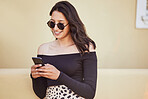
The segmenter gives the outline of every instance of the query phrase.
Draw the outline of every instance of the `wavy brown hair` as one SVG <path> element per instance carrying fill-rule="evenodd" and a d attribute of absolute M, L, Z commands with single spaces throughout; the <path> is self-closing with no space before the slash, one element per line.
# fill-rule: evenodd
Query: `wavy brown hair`
<path fill-rule="evenodd" d="M 65 16 L 69 23 L 70 28 L 70 32 L 72 39 L 74 42 L 77 48 L 81 54 L 84 54 L 86 50 L 87 51 L 89 52 L 89 46 L 91 42 L 95 50 L 96 46 L 95 42 L 92 39 L 87 36 L 86 32 L 85 27 L 78 15 L 77 11 L 76 10 L 72 4 L 71 4 L 67 1 L 59 1 L 61 2 L 57 2 L 53 7 L 50 12 L 50 16 L 52 15 L 53 11 L 58 11 L 60 12 Z"/>

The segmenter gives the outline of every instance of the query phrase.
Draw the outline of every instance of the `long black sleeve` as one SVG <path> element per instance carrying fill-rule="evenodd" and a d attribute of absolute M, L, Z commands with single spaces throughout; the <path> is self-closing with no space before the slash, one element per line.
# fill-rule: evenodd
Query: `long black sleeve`
<path fill-rule="evenodd" d="M 43 99 L 44 98 L 46 94 L 47 84 L 47 79 L 42 77 L 36 78 L 37 79 L 32 78 L 32 75 L 31 77 L 32 79 L 33 89 L 36 95 L 41 99 Z"/>
<path fill-rule="evenodd" d="M 65 73 L 61 72 L 59 77 L 57 81 L 67 86 L 68 87 L 76 93 L 81 96 L 86 98 L 87 99 L 93 99 L 95 95 L 96 89 L 97 73 L 97 60 L 96 53 L 90 53 L 92 54 L 87 54 L 83 57 L 82 62 L 83 60 L 83 68 L 84 78 L 83 82 L 80 82 L 74 79 L 73 79 L 67 75 Z"/>

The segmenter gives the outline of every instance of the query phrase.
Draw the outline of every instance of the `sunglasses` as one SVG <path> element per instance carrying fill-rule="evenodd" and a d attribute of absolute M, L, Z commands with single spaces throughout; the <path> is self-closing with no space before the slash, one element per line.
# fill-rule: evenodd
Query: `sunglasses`
<path fill-rule="evenodd" d="M 54 25 L 58 25 L 57 26 L 60 30 L 64 30 L 64 28 L 69 24 L 64 25 L 63 23 L 58 23 L 56 24 L 56 23 L 52 21 L 48 21 L 47 24 L 50 28 L 54 28 L 56 26 Z"/>

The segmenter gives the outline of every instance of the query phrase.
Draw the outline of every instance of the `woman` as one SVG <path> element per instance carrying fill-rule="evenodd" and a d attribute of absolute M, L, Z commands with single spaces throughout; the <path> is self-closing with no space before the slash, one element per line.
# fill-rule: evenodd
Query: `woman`
<path fill-rule="evenodd" d="M 56 3 L 52 9 L 50 13 L 51 18 L 47 23 L 56 39 L 54 41 L 42 44 L 38 49 L 38 54 L 37 56 L 42 58 L 45 65 L 41 67 L 40 65 L 33 65 L 31 69 L 31 74 L 33 86 L 33 89 L 36 94 L 39 98 L 52 99 L 93 99 L 95 95 L 96 88 L 97 72 L 97 59 L 95 50 L 96 46 L 94 41 L 89 38 L 86 34 L 86 32 L 84 26 L 79 17 L 74 7 L 69 2 L 65 1 L 61 1 L 57 3 Z"/>

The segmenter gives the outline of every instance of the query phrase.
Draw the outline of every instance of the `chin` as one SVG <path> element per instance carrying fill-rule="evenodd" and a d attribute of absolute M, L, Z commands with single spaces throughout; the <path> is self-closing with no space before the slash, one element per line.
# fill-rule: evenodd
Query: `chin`
<path fill-rule="evenodd" d="M 69 34 L 64 34 L 62 31 L 61 33 L 57 35 L 55 34 L 54 33 L 54 37 L 58 39 L 62 39 L 69 36 Z"/>
<path fill-rule="evenodd" d="M 59 36 L 54 35 L 54 37 L 58 39 L 62 39 L 63 37 L 64 36 L 58 35 Z"/>

